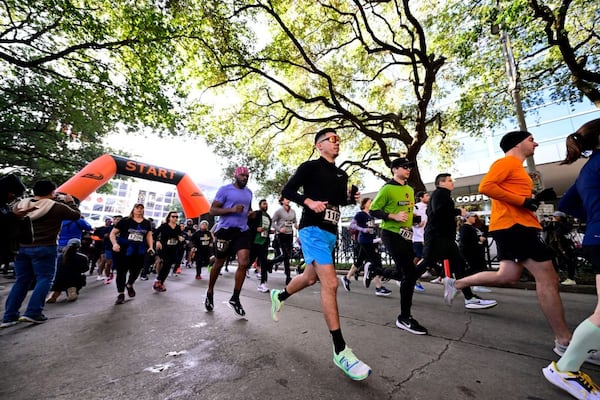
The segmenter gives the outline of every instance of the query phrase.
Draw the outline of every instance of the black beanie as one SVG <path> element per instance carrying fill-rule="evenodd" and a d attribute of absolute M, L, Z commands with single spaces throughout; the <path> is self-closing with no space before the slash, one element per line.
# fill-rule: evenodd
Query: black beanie
<path fill-rule="evenodd" d="M 505 134 L 502 138 L 500 142 L 500 146 L 504 153 L 508 152 L 510 150 L 522 141 L 532 135 L 531 133 L 524 131 L 512 131 Z"/>

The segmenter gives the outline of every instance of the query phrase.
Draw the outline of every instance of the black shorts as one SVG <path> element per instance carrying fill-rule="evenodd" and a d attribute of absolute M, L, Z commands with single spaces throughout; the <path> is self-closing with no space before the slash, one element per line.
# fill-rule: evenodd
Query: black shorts
<path fill-rule="evenodd" d="M 215 232 L 215 248 L 216 258 L 220 259 L 224 259 L 231 255 L 235 255 L 240 250 L 250 250 L 251 246 L 251 235 L 249 230 L 247 230 L 242 232 L 240 228 L 223 228 Z"/>
<path fill-rule="evenodd" d="M 523 262 L 528 259 L 540 262 L 551 260 L 553 257 L 553 252 L 544 242 L 539 233 L 539 229 L 523 226 L 518 224 L 507 229 L 490 232 L 496 242 L 498 257 L 498 261 L 509 260 L 516 262 Z"/>

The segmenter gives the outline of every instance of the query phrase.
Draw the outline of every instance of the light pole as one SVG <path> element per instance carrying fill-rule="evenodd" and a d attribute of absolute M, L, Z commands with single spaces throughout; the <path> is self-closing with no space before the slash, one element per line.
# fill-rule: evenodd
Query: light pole
<path fill-rule="evenodd" d="M 500 35 L 500 40 L 503 46 L 503 53 L 505 60 L 505 65 L 508 81 L 508 85 L 515 107 L 520 131 L 527 131 L 527 127 L 525 117 L 522 106 L 522 101 L 520 93 L 520 82 L 518 68 L 514 58 L 510 38 L 504 29 L 493 23 L 491 33 Z M 535 191 L 538 192 L 544 188 L 541 173 L 537 171 L 535 161 L 533 155 L 526 158 L 528 172 L 533 181 Z M 496 6 L 498 10 L 499 5 L 497 0 Z"/>

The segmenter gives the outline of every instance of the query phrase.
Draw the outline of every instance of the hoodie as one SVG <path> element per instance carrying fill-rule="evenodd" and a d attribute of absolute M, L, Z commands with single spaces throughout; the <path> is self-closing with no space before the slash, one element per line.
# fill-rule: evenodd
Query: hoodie
<path fill-rule="evenodd" d="M 20 243 L 20 247 L 49 246 L 56 246 L 58 235 L 63 220 L 78 220 L 81 214 L 76 204 L 67 204 L 59 202 L 46 198 L 36 200 L 35 198 L 28 198 L 20 201 L 14 206 L 13 210 L 35 208 L 26 215 L 25 221 L 29 221 L 28 229 L 30 229 L 32 239 L 31 243 Z"/>

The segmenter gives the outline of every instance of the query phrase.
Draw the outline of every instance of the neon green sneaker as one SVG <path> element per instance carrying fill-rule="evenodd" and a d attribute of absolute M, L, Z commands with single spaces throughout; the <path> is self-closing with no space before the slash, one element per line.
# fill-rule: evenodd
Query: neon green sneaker
<path fill-rule="evenodd" d="M 273 320 L 273 321 L 278 322 L 280 317 L 281 308 L 282 308 L 284 302 L 279 300 L 278 296 L 281 291 L 276 289 L 272 289 L 270 292 L 271 302 L 271 316 Z"/>
<path fill-rule="evenodd" d="M 370 375 L 372 371 L 368 365 L 358 359 L 354 354 L 350 348 L 347 345 L 344 350 L 338 354 L 336 354 L 334 349 L 333 362 L 349 377 L 353 380 L 364 380 Z"/>

